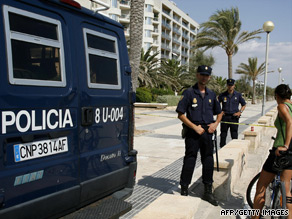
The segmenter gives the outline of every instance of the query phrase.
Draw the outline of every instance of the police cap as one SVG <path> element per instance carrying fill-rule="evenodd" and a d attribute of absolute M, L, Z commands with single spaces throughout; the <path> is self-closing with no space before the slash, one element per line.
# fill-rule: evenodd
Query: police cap
<path fill-rule="evenodd" d="M 207 76 L 211 75 L 212 69 L 211 67 L 204 65 L 202 65 L 198 67 L 197 72 L 198 73 L 200 73 L 202 75 L 209 75 Z"/>
<path fill-rule="evenodd" d="M 234 85 L 235 81 L 234 79 L 227 79 L 227 85 L 232 86 Z"/>

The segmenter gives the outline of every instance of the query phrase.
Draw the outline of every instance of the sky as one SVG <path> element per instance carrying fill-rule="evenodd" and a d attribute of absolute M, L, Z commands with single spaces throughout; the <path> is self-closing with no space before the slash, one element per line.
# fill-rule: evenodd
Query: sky
<path fill-rule="evenodd" d="M 275 71 L 267 74 L 267 85 L 273 88 L 278 85 L 280 76 L 282 83 L 288 84 L 292 90 L 292 0 L 172 0 L 177 6 L 199 24 L 208 21 L 209 17 L 218 10 L 229 9 L 232 7 L 238 7 L 240 19 L 242 23 L 241 31 L 253 31 L 259 29 L 261 29 L 266 21 L 272 21 L 276 27 L 274 29 L 269 35 L 268 71 Z M 258 57 L 258 66 L 265 61 L 266 49 L 266 33 L 262 33 L 260 40 L 252 40 L 240 45 L 238 53 L 233 58 L 233 78 L 236 80 L 242 76 L 234 73 L 240 63 L 248 63 L 248 57 Z M 217 48 L 206 51 L 214 56 L 216 63 L 212 66 L 214 75 L 226 78 L 228 77 L 227 65 L 227 56 L 225 52 L 222 48 Z M 264 81 L 264 76 L 259 76 L 258 81 Z M 277 68 L 282 68 L 281 75 L 280 75 Z"/>

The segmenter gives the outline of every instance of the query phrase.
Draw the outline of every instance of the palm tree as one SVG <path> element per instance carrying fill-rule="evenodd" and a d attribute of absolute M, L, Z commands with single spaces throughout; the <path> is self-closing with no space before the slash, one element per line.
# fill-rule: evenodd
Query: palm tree
<path fill-rule="evenodd" d="M 244 97 L 248 97 L 252 96 L 253 92 L 251 85 L 250 87 L 251 77 L 248 75 L 243 75 L 239 78 L 241 79 L 236 80 L 236 90 L 241 93 Z M 258 94 L 260 93 L 255 92 Z"/>
<path fill-rule="evenodd" d="M 164 82 L 164 83 L 172 88 L 172 89 L 177 91 L 181 89 L 181 86 L 182 82 L 187 74 L 187 66 L 185 65 L 181 65 L 179 60 L 172 59 L 168 59 L 166 60 L 162 60 L 159 74 L 166 76 Z"/>
<path fill-rule="evenodd" d="M 205 55 L 203 50 L 201 50 L 197 49 L 193 56 L 190 57 L 190 60 L 188 66 L 186 66 L 186 71 L 181 75 L 180 80 L 179 80 L 182 86 L 181 89 L 183 88 L 187 88 L 195 84 L 196 80 L 197 67 L 201 65 L 213 66 L 215 62 L 215 60 L 212 54 L 208 55 Z"/>
<path fill-rule="evenodd" d="M 130 54 L 129 52 L 130 63 L 132 70 L 132 75 L 131 73 L 133 90 L 135 93 L 138 86 L 138 77 L 139 71 L 140 57 L 140 53 L 142 46 L 143 29 L 144 15 L 144 1 L 146 0 L 131 0 L 130 19 Z"/>
<path fill-rule="evenodd" d="M 213 66 L 215 62 L 215 60 L 212 54 L 206 55 L 205 55 L 203 50 L 197 49 L 195 53 L 195 55 L 190 58 L 190 67 L 191 67 L 196 70 L 197 69 L 193 67 L 197 67 L 201 65 Z"/>
<path fill-rule="evenodd" d="M 197 49 L 195 53 L 195 55 L 190 58 L 189 67 L 189 71 L 193 73 L 196 73 L 197 69 L 198 66 L 202 65 L 213 66 L 215 62 L 215 60 L 212 54 L 208 55 L 205 55 L 203 50 Z"/>
<path fill-rule="evenodd" d="M 216 94 L 217 95 L 218 95 L 226 90 L 226 79 L 218 76 L 212 76 L 209 83 L 208 84 L 208 88 L 209 88 L 215 92 Z"/>
<path fill-rule="evenodd" d="M 205 48 L 206 50 L 210 48 L 220 47 L 224 49 L 228 57 L 228 77 L 232 79 L 232 58 L 238 51 L 238 46 L 243 43 L 253 39 L 260 38 L 258 34 L 264 32 L 260 29 L 251 32 L 245 31 L 240 32 L 241 28 L 241 22 L 239 18 L 239 12 L 238 8 L 233 8 L 233 7 L 229 10 L 217 10 L 217 12 L 210 17 L 208 21 L 201 24 L 202 31 L 197 35 L 195 42 L 195 46 L 198 48 Z"/>
<path fill-rule="evenodd" d="M 145 53 L 143 48 L 141 49 L 140 68 L 139 74 L 138 77 L 139 83 L 139 87 L 142 86 L 153 87 L 157 87 L 157 81 L 153 80 L 153 75 L 157 73 L 158 71 L 159 58 L 158 60 L 157 57 L 158 53 L 159 55 L 159 51 L 157 51 L 152 54 L 152 47 L 150 47 Z"/>
<path fill-rule="evenodd" d="M 236 73 L 239 74 L 244 74 L 249 76 L 253 82 L 253 89 L 252 104 L 255 104 L 256 88 L 255 82 L 258 77 L 259 76 L 263 74 L 264 74 L 265 68 L 265 63 L 263 63 L 258 67 L 257 68 L 258 62 L 257 64 L 258 60 L 257 58 L 248 58 L 248 64 L 242 63 L 238 66 L 238 69 L 236 69 Z"/>

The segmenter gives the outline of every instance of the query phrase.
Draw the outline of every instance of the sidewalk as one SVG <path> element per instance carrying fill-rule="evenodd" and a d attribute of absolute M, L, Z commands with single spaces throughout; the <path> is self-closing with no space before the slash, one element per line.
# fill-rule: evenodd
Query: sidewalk
<path fill-rule="evenodd" d="M 181 137 L 181 123 L 177 118 L 177 114 L 174 107 L 168 107 L 165 109 L 141 108 L 135 108 L 135 121 L 137 131 L 134 140 L 134 146 L 138 153 L 138 168 L 136 184 L 133 195 L 127 201 L 133 203 L 133 209 L 121 218 L 131 218 L 163 194 L 167 193 L 172 194 L 179 195 L 179 180 L 182 164 L 182 160 L 184 153 L 184 141 Z M 244 194 L 248 183 L 253 176 L 258 172 L 262 164 L 258 162 L 257 157 L 264 154 L 261 150 L 266 150 L 265 147 L 260 147 L 253 158 L 250 162 L 251 168 L 246 177 L 245 183 L 240 182 L 238 195 L 234 195 L 231 201 L 227 203 L 220 203 L 219 207 L 214 207 L 205 201 L 201 201 L 202 185 L 200 181 L 201 171 L 200 158 L 198 157 L 196 168 L 193 178 L 190 195 L 200 200 L 198 209 L 194 218 L 220 218 L 220 209 L 240 209 L 244 208 Z M 240 120 L 241 123 L 252 123 L 258 119 L 261 115 L 261 104 L 252 105 L 248 104 Z M 266 112 L 277 105 L 275 101 L 271 101 L 266 103 Z M 248 126 L 243 125 L 239 127 L 239 134 Z M 220 130 L 220 126 L 217 129 L 218 134 L 217 138 L 219 141 Z M 241 133 L 238 138 L 240 139 L 244 136 Z"/>

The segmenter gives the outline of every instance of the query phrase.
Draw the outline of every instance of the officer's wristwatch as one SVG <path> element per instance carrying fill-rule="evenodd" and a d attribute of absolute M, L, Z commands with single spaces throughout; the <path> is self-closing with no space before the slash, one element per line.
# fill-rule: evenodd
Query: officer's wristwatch
<path fill-rule="evenodd" d="M 244 111 L 240 110 L 240 114 L 241 113 Z"/>

